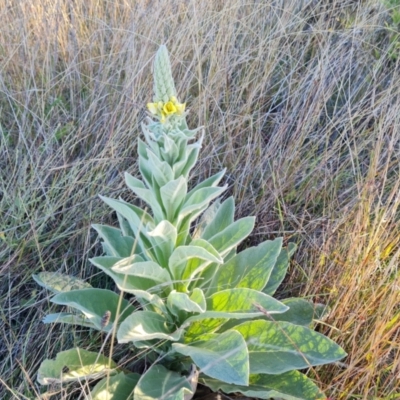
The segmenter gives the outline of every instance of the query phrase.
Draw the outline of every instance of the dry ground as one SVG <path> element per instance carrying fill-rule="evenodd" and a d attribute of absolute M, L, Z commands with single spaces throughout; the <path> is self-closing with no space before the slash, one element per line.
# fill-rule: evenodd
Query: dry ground
<path fill-rule="evenodd" d="M 78 343 L 98 349 L 99 337 L 66 327 L 42 325 L 41 320 L 49 310 L 48 293 L 37 286 L 30 275 L 43 270 L 70 273 L 104 285 L 104 277 L 94 270 L 86 259 L 101 251 L 90 223 L 113 222 L 113 216 L 96 195 L 130 196 L 123 185 L 122 172 L 136 173 L 136 141 L 146 102 L 151 101 L 151 61 L 158 46 L 165 42 L 170 52 L 178 91 L 191 110 L 189 125 L 205 125 L 206 139 L 194 177 L 202 179 L 223 166 L 228 168 L 227 181 L 238 205 L 238 216 L 257 215 L 257 227 L 250 241 L 255 242 L 278 235 L 300 244 L 281 295 L 299 294 L 331 305 L 331 315 L 318 328 L 343 346 L 349 355 L 342 364 L 318 368 L 309 372 L 332 399 L 400 399 L 400 284 L 399 261 L 400 250 L 399 185 L 400 137 L 399 2 L 332 0 L 222 1 L 166 0 L 0 0 L 0 317 L 0 399 L 38 399 L 41 389 L 36 382 L 36 371 L 44 357 L 54 357 L 57 351 Z M 71 398 L 82 398 L 75 392 Z"/>

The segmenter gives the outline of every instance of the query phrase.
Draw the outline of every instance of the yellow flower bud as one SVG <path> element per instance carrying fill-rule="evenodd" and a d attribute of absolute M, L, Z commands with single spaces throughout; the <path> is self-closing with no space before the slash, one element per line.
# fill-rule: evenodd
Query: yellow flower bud
<path fill-rule="evenodd" d="M 147 109 L 150 110 L 148 111 L 154 115 L 156 115 L 158 112 L 158 104 L 156 103 L 148 103 L 147 105 Z"/>
<path fill-rule="evenodd" d="M 180 104 L 175 96 L 171 96 L 169 101 L 164 104 L 162 101 L 147 104 L 147 108 L 151 114 L 156 115 L 160 120 L 163 124 L 165 122 L 168 116 L 175 114 L 181 115 L 184 114 L 186 103 Z"/>
<path fill-rule="evenodd" d="M 182 115 L 184 113 L 185 109 L 186 103 L 180 104 L 182 103 L 177 103 L 176 106 L 177 110 L 177 114 L 180 115 Z"/>

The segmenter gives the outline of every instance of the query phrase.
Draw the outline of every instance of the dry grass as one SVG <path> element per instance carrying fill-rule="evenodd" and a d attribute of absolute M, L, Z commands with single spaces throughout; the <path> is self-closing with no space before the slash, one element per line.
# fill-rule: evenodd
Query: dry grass
<path fill-rule="evenodd" d="M 300 294 L 332 305 L 329 319 L 319 328 L 343 346 L 349 354 L 343 365 L 317 368 L 315 378 L 333 399 L 400 399 L 400 275 L 398 267 L 400 251 L 399 185 L 400 133 L 399 61 L 392 52 L 395 27 L 386 8 L 378 2 L 337 0 L 220 1 L 34 0 L 0 0 L 0 236 L 0 322 L 0 398 L 5 399 L 38 399 L 40 391 L 35 375 L 41 360 L 80 342 L 96 347 L 98 340 L 66 327 L 42 325 L 41 319 L 49 309 L 48 295 L 31 280 L 32 272 L 56 270 L 90 279 L 94 285 L 104 278 L 87 263 L 88 256 L 100 251 L 90 223 L 112 221 L 109 209 L 96 198 L 98 194 L 129 197 L 122 180 L 122 171 L 136 172 L 136 141 L 145 103 L 151 99 L 151 61 L 159 44 L 168 45 L 181 98 L 186 99 L 191 110 L 190 125 L 205 124 L 207 136 L 195 177 L 200 180 L 225 165 L 228 169 L 227 179 L 238 205 L 238 216 L 257 214 L 257 228 L 251 241 L 280 235 L 301 245 L 281 293 Z"/>

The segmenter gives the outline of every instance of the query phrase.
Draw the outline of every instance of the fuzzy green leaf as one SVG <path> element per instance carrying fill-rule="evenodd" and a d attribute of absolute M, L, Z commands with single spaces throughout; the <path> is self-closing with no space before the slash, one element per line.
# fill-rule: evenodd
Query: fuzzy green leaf
<path fill-rule="evenodd" d="M 272 314 L 281 313 L 289 309 L 287 306 L 275 299 L 262 293 L 251 289 L 237 288 L 214 293 L 211 297 L 207 299 L 207 311 L 201 314 L 190 317 L 185 321 L 184 326 L 186 326 L 195 321 L 199 321 L 203 319 L 214 318 L 228 318 L 243 319 L 254 318 L 265 315 L 260 309 L 268 310 Z"/>
<path fill-rule="evenodd" d="M 166 268 L 168 265 L 168 260 L 174 249 L 176 244 L 177 236 L 177 231 L 176 227 L 166 220 L 163 220 L 156 226 L 154 230 L 148 232 L 148 236 L 158 260 L 159 264 Z"/>
<path fill-rule="evenodd" d="M 176 292 L 174 289 L 169 295 L 167 299 L 167 306 L 171 313 L 176 316 L 179 317 L 182 311 L 186 312 L 195 313 L 201 313 L 205 311 L 205 309 L 200 307 L 199 304 L 189 298 L 189 296 L 185 293 Z"/>
<path fill-rule="evenodd" d="M 142 376 L 135 388 L 134 393 L 134 400 L 184 400 L 185 395 L 194 393 L 189 381 L 185 376 L 182 376 L 176 372 L 167 369 L 161 365 L 152 365 Z"/>
<path fill-rule="evenodd" d="M 169 269 L 175 280 L 181 280 L 184 275 L 188 261 L 192 259 L 197 259 L 210 262 L 222 263 L 223 262 L 222 258 L 215 254 L 215 249 L 212 253 L 203 247 L 190 245 L 188 246 L 180 246 L 175 249 L 171 256 L 169 260 Z"/>
<path fill-rule="evenodd" d="M 283 280 L 286 275 L 289 264 L 289 260 L 295 251 L 297 247 L 294 243 L 289 243 L 288 247 L 282 249 L 278 257 L 274 267 L 271 273 L 267 284 L 263 290 L 263 292 L 272 296 L 275 292 Z"/>
<path fill-rule="evenodd" d="M 200 238 L 207 239 L 202 237 L 204 231 L 209 225 L 213 223 L 214 220 L 221 205 L 220 199 L 217 198 L 202 214 L 197 223 L 195 227 L 194 231 L 192 235 L 192 239 L 196 239 Z"/>
<path fill-rule="evenodd" d="M 177 173 L 175 169 L 175 166 L 179 159 L 180 159 L 179 154 L 179 150 L 178 145 L 174 142 L 175 141 L 166 135 L 165 134 L 163 138 L 164 140 L 163 145 L 165 146 L 162 148 L 158 148 L 158 152 L 160 153 L 160 157 L 168 163 L 173 169 L 173 175 L 175 179 L 182 175 L 181 173 Z"/>
<path fill-rule="evenodd" d="M 133 391 L 140 378 L 140 374 L 132 373 L 126 374 L 121 372 L 119 374 L 109 377 L 104 378 L 95 385 L 91 392 L 91 400 L 134 400 Z"/>
<path fill-rule="evenodd" d="M 153 262 L 142 262 L 143 259 L 139 256 L 135 256 L 124 258 L 103 256 L 90 259 L 90 262 L 111 277 L 117 285 L 120 290 L 128 291 L 131 293 L 132 290 L 147 290 L 161 283 L 168 282 L 170 281 L 168 271 L 164 270 L 157 264 Z"/>
<path fill-rule="evenodd" d="M 134 238 L 135 236 L 134 232 L 131 227 L 129 223 L 121 214 L 117 212 L 117 216 L 120 228 L 123 235 L 124 236 L 129 236 Z M 134 251 L 136 252 L 134 253 L 138 253 L 138 251 Z M 136 246 L 135 249 L 136 250 Z"/>
<path fill-rule="evenodd" d="M 90 288 L 91 289 L 83 289 L 70 292 L 59 293 L 50 300 L 56 304 L 68 306 L 76 309 L 82 312 L 86 317 L 89 322 L 94 324 L 99 330 L 109 331 L 116 318 L 119 300 L 119 296 L 110 290 Z M 118 317 L 119 322 L 123 321 L 126 316 L 134 312 L 134 308 L 124 299 L 122 298 L 119 319 Z M 106 312 L 110 312 L 110 323 L 106 326 L 102 328 L 102 319 Z"/>
<path fill-rule="evenodd" d="M 267 241 L 262 243 L 256 247 L 249 248 L 236 255 L 227 262 L 219 267 L 217 273 L 210 286 L 210 291 L 217 291 L 234 288 L 248 288 L 256 290 L 262 290 L 267 283 L 278 256 L 281 250 L 282 239 L 278 238 L 273 241 Z"/>
<path fill-rule="evenodd" d="M 212 216 L 207 222 L 201 235 L 202 238 L 207 240 L 213 237 L 226 228 L 234 222 L 234 216 L 235 208 L 234 201 L 233 197 L 229 197 L 228 199 L 224 201 L 216 211 L 215 215 Z M 202 218 L 207 219 L 207 215 Z"/>
<path fill-rule="evenodd" d="M 33 279 L 41 286 L 49 290 L 54 293 L 68 292 L 69 291 L 93 287 L 88 283 L 79 278 L 68 275 L 55 272 L 40 272 L 40 273 L 32 275 Z"/>
<path fill-rule="evenodd" d="M 252 374 L 262 373 L 271 374 L 281 374 L 288 371 L 306 368 L 312 366 L 326 364 L 342 359 L 346 354 L 341 347 L 325 336 L 306 327 L 300 326 L 285 322 L 273 322 L 262 320 L 249 321 L 232 328 L 242 334 L 246 341 L 249 350 L 250 360 L 250 370 Z"/>
<path fill-rule="evenodd" d="M 189 201 L 193 195 L 201 189 L 205 188 L 216 187 L 219 183 L 223 177 L 226 171 L 225 167 L 223 170 L 202 181 L 198 184 L 192 189 L 191 189 L 186 198 L 187 201 Z"/>
<path fill-rule="evenodd" d="M 249 363 L 247 346 L 242 336 L 236 332 L 229 331 L 219 335 L 213 335 L 213 339 L 188 345 L 177 343 L 172 344 L 173 349 L 177 352 L 186 356 L 190 356 L 196 365 L 200 368 L 202 373 L 228 383 L 235 383 L 247 386 L 249 377 Z"/>
<path fill-rule="evenodd" d="M 207 317 L 209 318 L 202 319 L 195 321 L 190 321 L 186 320 L 185 324 L 182 326 L 186 327 L 187 324 L 189 326 L 185 329 L 184 340 L 186 344 L 198 341 L 200 337 L 210 334 L 214 333 L 226 322 L 229 317 L 225 318 L 213 318 Z"/>
<path fill-rule="evenodd" d="M 187 180 L 182 176 L 177 179 L 169 182 L 160 188 L 160 193 L 163 206 L 165 213 L 165 218 L 170 221 L 173 222 L 186 196 L 187 192 Z"/>
<path fill-rule="evenodd" d="M 235 247 L 243 241 L 252 231 L 254 227 L 255 217 L 246 217 L 236 221 L 220 232 L 208 240 L 221 255 L 227 254 L 231 249 Z"/>
<path fill-rule="evenodd" d="M 99 236 L 103 239 L 107 246 L 110 251 L 110 256 L 124 257 L 128 257 L 132 255 L 134 251 L 135 246 L 133 237 L 126 236 L 122 236 L 121 230 L 110 226 L 96 224 L 92 224 L 92 227 L 98 232 Z"/>
<path fill-rule="evenodd" d="M 274 321 L 284 321 L 292 323 L 298 325 L 309 327 L 313 320 L 316 315 L 316 311 L 314 305 L 306 300 L 299 298 L 290 298 L 282 300 L 282 303 L 288 306 L 289 310 L 281 314 L 278 314 L 271 316 Z"/>
<path fill-rule="evenodd" d="M 313 320 L 313 318 L 318 318 L 318 308 L 311 303 L 303 299 L 299 298 L 291 298 L 282 300 L 281 301 L 283 304 L 289 307 L 289 309 L 283 313 L 259 316 L 257 316 L 257 319 L 261 319 L 269 321 L 284 321 L 292 323 L 298 325 L 309 327 Z M 244 322 L 243 320 L 234 320 L 232 319 L 224 324 L 221 328 L 222 332 L 232 328 Z"/>
<path fill-rule="evenodd" d="M 198 304 L 202 311 L 203 313 L 206 309 L 206 302 L 204 294 L 202 290 L 198 288 L 194 288 L 196 289 L 193 289 L 191 296 L 190 294 L 190 299 Z"/>
<path fill-rule="evenodd" d="M 154 286 L 162 285 L 164 287 L 171 287 L 171 278 L 169 272 L 158 264 L 152 261 L 138 262 L 129 263 L 131 262 L 117 262 L 112 268 L 112 270 L 120 274 L 129 276 L 136 285 L 136 289 L 145 290 L 155 287 Z M 125 287 L 122 283 L 120 287 Z"/>
<path fill-rule="evenodd" d="M 99 196 L 102 200 L 127 220 L 136 237 L 137 236 L 139 227 L 149 224 L 154 224 L 153 218 L 150 215 L 140 208 L 133 205 L 124 201 L 110 198 L 102 196 Z"/>
<path fill-rule="evenodd" d="M 84 315 L 78 315 L 67 313 L 52 313 L 54 314 L 49 314 L 44 317 L 42 321 L 42 322 L 47 324 L 52 323 L 67 323 L 67 324 L 83 326 L 95 329 L 97 329 L 97 328 L 93 323 L 89 322 L 87 318 L 86 319 Z"/>
<path fill-rule="evenodd" d="M 77 381 L 89 379 L 97 379 L 102 377 L 109 371 L 116 368 L 116 364 L 108 358 L 100 354 L 94 352 L 90 352 L 79 348 L 75 348 L 64 351 L 58 353 L 55 360 L 46 359 L 42 363 L 38 371 L 37 379 L 39 383 L 46 385 L 57 383 Z"/>
<path fill-rule="evenodd" d="M 126 184 L 132 191 L 134 193 L 141 199 L 147 203 L 150 207 L 152 209 L 155 221 L 161 221 L 163 218 L 163 213 L 160 205 L 152 190 L 146 188 L 143 182 L 129 174 L 130 173 L 125 172 L 125 178 Z"/>
<path fill-rule="evenodd" d="M 227 394 L 232 393 L 240 393 L 251 398 L 268 399 L 273 398 L 289 400 L 316 400 L 325 398 L 324 395 L 312 381 L 303 374 L 297 371 L 292 371 L 278 375 L 268 375 L 264 374 L 254 375 L 250 375 L 250 382 L 248 386 L 232 385 L 204 376 L 199 379 L 199 382 L 209 387 L 215 392 L 220 390 Z"/>
<path fill-rule="evenodd" d="M 239 313 L 259 312 L 259 306 L 266 310 L 272 314 L 285 312 L 289 308 L 279 301 L 263 293 L 256 290 L 244 288 L 236 288 L 220 291 L 214 294 L 207 299 L 207 311 L 217 311 Z"/>
<path fill-rule="evenodd" d="M 136 244 L 135 251 L 136 254 L 142 254 L 144 251 L 146 256 L 151 259 L 153 258 L 153 254 L 151 250 L 151 246 L 149 240 L 146 238 L 143 226 L 151 225 L 154 226 L 154 222 L 152 217 L 139 208 L 121 200 L 117 200 L 100 196 L 101 199 L 112 208 L 119 214 L 124 218 L 125 218 L 138 241 Z"/>
<path fill-rule="evenodd" d="M 147 146 L 139 137 L 138 142 L 139 165 L 139 170 L 144 181 L 148 187 L 152 187 L 153 179 L 152 171 L 151 169 L 151 165 L 148 159 L 148 151 L 153 151 L 149 147 L 153 148 L 154 142 L 149 140 Z M 146 132 L 146 128 L 143 128 L 143 131 Z"/>
<path fill-rule="evenodd" d="M 186 179 L 188 179 L 190 171 L 191 171 L 198 159 L 199 151 L 200 153 L 202 138 L 199 141 L 193 144 L 187 146 L 186 153 L 184 159 L 175 163 L 173 167 L 175 177 L 176 176 L 182 176 Z"/>
<path fill-rule="evenodd" d="M 150 311 L 160 312 L 166 315 L 168 311 L 164 302 L 161 297 L 156 294 L 151 293 L 149 290 L 130 289 L 126 288 L 127 289 L 122 289 L 128 293 L 133 294 L 140 303 L 143 309 Z M 161 288 L 156 288 L 159 289 Z"/>
<path fill-rule="evenodd" d="M 174 341 L 178 340 L 182 334 L 182 330 L 173 331 L 172 327 L 169 326 L 168 322 L 164 317 L 157 313 L 149 311 L 138 311 L 129 315 L 121 324 L 117 333 L 117 338 L 119 343 L 124 343 L 138 341 L 157 339 L 162 339 Z"/>
<path fill-rule="evenodd" d="M 191 258 L 188 260 L 181 279 L 186 281 L 185 287 L 189 287 L 187 286 L 206 268 L 210 268 L 209 274 L 215 274 L 218 267 L 223 260 L 218 252 L 208 241 L 199 238 L 193 240 L 190 244 L 190 246 L 200 247 L 204 249 L 208 252 L 213 255 L 218 262 L 213 262 L 209 259 L 204 259 L 196 257 Z M 214 266 L 214 268 L 211 267 Z"/>
<path fill-rule="evenodd" d="M 174 179 L 173 171 L 170 165 L 165 161 L 160 160 L 158 156 L 156 156 L 153 152 L 148 149 L 147 152 L 148 160 L 148 167 L 152 176 L 156 181 L 159 187 L 163 186 Z"/>
<path fill-rule="evenodd" d="M 179 213 L 179 221 L 181 221 L 187 216 L 197 212 L 204 209 L 204 207 L 208 207 L 209 203 L 214 199 L 222 194 L 227 188 L 227 185 L 222 187 L 205 187 L 199 189 L 191 195 L 187 197 Z"/>

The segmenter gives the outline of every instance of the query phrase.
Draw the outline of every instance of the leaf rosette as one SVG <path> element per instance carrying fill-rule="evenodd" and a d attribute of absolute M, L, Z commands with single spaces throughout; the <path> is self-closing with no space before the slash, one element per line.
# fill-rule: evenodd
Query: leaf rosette
<path fill-rule="evenodd" d="M 107 374 L 92 390 L 92 399 L 100 399 L 102 391 L 107 390 L 110 399 L 191 399 L 198 380 L 212 389 L 259 398 L 314 399 L 324 397 L 316 385 L 298 370 L 339 360 L 345 356 L 345 352 L 331 340 L 312 329 L 314 318 L 319 318 L 321 309 L 302 299 L 277 300 L 272 297 L 285 276 L 295 244 L 284 247 L 282 238 L 267 241 L 237 253 L 238 246 L 250 235 L 254 227 L 253 216 L 234 220 L 235 206 L 233 197 L 219 201 L 227 186 L 219 186 L 225 171 L 220 172 L 193 186 L 190 181 L 190 174 L 197 161 L 203 138 L 196 139 L 197 130 L 189 130 L 186 123 L 185 104 L 178 101 L 167 50 L 161 45 L 154 62 L 154 100 L 147 106 L 151 116 L 142 126 L 144 139 L 138 142 L 138 162 L 141 179 L 126 173 L 125 182 L 134 195 L 148 205 L 144 210 L 121 199 L 101 198 L 118 214 L 119 228 L 97 224 L 93 226 L 102 241 L 104 255 L 90 259 L 91 263 L 113 279 L 120 293 L 92 287 L 78 280 L 64 280 L 72 284 L 60 285 L 59 274 L 52 280 L 48 272 L 35 276 L 36 282 L 57 294 L 50 301 L 69 308 L 69 313 L 49 314 L 44 321 L 82 325 L 115 336 L 119 342 L 154 353 L 155 362 L 140 375 L 127 372 L 110 360 L 106 363 L 103 356 L 94 357 L 83 350 L 77 349 L 59 353 L 55 361 L 45 360 L 39 371 L 39 382 L 45 384 L 55 381 L 89 379 Z M 134 308 L 126 297 L 134 295 L 139 307 Z M 63 364 L 77 373 L 61 374 Z"/>

